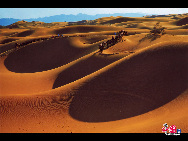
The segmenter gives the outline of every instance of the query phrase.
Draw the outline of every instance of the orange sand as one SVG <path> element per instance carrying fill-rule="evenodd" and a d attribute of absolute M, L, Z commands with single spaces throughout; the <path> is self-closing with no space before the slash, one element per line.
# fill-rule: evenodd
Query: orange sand
<path fill-rule="evenodd" d="M 9 50 L 13 51 L 6 56 L 0 57 L 0 132 L 16 133 L 29 132 L 54 132 L 73 133 L 77 132 L 82 133 L 92 132 L 127 133 L 161 133 L 163 124 L 174 125 L 184 133 L 188 133 L 188 79 L 187 75 L 188 69 L 188 33 L 186 19 L 186 14 L 174 20 L 172 17 L 150 18 L 135 18 L 109 17 L 101 18 L 95 21 L 97 25 L 80 25 L 60 27 L 57 26 L 48 28 L 40 26 L 10 29 L 1 29 L 0 38 L 0 54 Z M 124 42 L 120 42 L 106 50 L 101 54 L 97 53 L 99 44 L 110 39 L 114 33 L 122 29 L 127 30 L 130 36 L 123 36 Z M 49 37 L 59 34 L 76 37 L 58 38 L 32 43 L 14 52 L 14 46 L 16 42 L 22 43 L 22 42 L 43 37 Z M 146 38 L 146 36 L 153 27 L 155 23 L 160 21 L 166 29 L 166 34 L 155 38 Z M 85 37 L 79 37 L 75 35 L 88 35 Z"/>

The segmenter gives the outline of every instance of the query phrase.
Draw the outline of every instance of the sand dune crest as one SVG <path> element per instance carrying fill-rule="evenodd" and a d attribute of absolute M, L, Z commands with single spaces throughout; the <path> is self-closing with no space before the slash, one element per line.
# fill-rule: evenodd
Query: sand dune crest
<path fill-rule="evenodd" d="M 0 126 L 0 132 L 83 132 L 154 132 L 161 133 L 162 124 L 176 125 L 183 133 L 188 131 L 187 125 L 188 77 L 187 78 L 188 66 L 187 18 L 187 14 L 181 15 L 153 16 L 137 18 L 121 17 L 106 17 L 94 20 L 90 23 L 97 25 L 79 25 L 79 22 L 75 22 L 76 25 L 69 25 L 68 23 L 48 24 L 43 23 L 39 24 L 34 24 L 30 22 L 24 22 L 12 29 L 4 28 L 0 30 L 0 54 Z M 123 36 L 123 41 L 117 43 L 104 50 L 103 53 L 99 53 L 99 44 L 111 40 L 119 30 L 126 30 L 129 36 Z M 154 25 L 159 22 L 165 28 L 165 34 L 151 35 L 150 32 Z M 22 44 L 22 46 L 17 47 L 15 43 Z"/>
<path fill-rule="evenodd" d="M 184 77 L 188 70 L 187 66 L 188 60 L 187 55 L 187 43 L 183 43 L 179 45 L 170 44 L 166 44 L 161 48 L 151 51 L 147 51 L 137 55 L 129 60 L 125 61 L 104 73 L 99 76 L 93 80 L 83 85 L 78 91 L 75 95 L 72 102 L 70 106 L 70 115 L 79 120 L 89 122 L 100 122 L 116 120 L 127 118 L 141 114 L 149 111 L 159 107 L 168 102 L 169 102 L 186 90 L 187 86 L 188 78 Z"/>

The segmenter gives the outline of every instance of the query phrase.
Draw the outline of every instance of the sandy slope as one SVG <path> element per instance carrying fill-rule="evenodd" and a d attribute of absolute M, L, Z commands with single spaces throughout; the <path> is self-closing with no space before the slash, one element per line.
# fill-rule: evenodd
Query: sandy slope
<path fill-rule="evenodd" d="M 86 26 L 82 25 L 57 28 L 44 28 L 20 29 L 2 29 L 1 38 L 10 38 L 10 42 L 4 43 L 0 46 L 3 49 L 11 49 L 17 41 L 12 39 L 16 39 L 20 42 L 36 38 L 60 34 L 69 35 L 93 35 L 85 37 L 75 37 L 51 39 L 30 44 L 23 48 L 13 52 L 6 56 L 0 58 L 0 132 L 87 132 L 156 132 L 161 133 L 161 128 L 164 123 L 168 123 L 169 126 L 174 124 L 184 132 L 188 132 L 188 117 L 187 113 L 188 109 L 188 80 L 187 76 L 188 68 L 188 48 L 187 35 L 183 18 L 177 20 L 166 18 L 104 18 L 99 20 L 98 23 L 110 23 L 114 24 L 118 23 L 129 26 L 127 30 L 130 34 L 124 38 L 124 42 L 115 45 L 106 50 L 101 54 L 97 53 L 99 44 L 110 39 L 114 32 L 126 27 L 98 25 Z M 160 21 L 168 27 L 165 35 L 155 38 L 146 38 L 150 28 L 155 21 Z M 132 27 L 126 24 L 132 24 Z"/>

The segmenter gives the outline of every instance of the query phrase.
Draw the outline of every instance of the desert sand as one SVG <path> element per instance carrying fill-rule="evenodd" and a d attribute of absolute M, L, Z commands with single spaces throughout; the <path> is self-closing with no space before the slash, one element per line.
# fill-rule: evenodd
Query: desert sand
<path fill-rule="evenodd" d="M 166 17 L 144 17 L 140 18 L 118 17 L 106 17 L 94 20 L 92 25 L 69 25 L 65 23 L 60 23 L 54 26 L 43 26 L 45 23 L 33 26 L 31 23 L 19 22 L 12 25 L 11 28 L 0 28 L 0 133 L 47 133 L 51 132 L 56 133 L 156 133 L 162 133 L 163 124 L 174 125 L 184 133 L 188 133 L 188 28 L 187 14 L 181 15 L 173 15 Z M 128 36 L 123 36 L 123 42 L 119 42 L 104 50 L 103 53 L 99 53 L 99 44 L 110 40 L 115 33 L 121 30 L 128 31 Z M 165 35 L 150 36 L 150 32 L 158 21 L 165 29 Z M 15 43 L 28 43 L 16 48 Z"/>

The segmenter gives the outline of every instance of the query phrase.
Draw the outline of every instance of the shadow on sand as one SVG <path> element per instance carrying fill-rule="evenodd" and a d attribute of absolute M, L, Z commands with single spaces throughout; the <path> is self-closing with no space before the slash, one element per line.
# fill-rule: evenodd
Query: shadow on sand
<path fill-rule="evenodd" d="M 147 34 L 146 36 L 139 40 L 139 43 L 144 42 L 142 41 L 149 40 L 151 42 L 155 40 L 156 40 L 156 39 L 161 37 L 161 35 L 157 35 Z"/>
<path fill-rule="evenodd" d="M 92 73 L 102 68 L 111 63 L 120 59 L 125 56 L 116 56 L 113 54 L 103 54 L 95 53 L 90 57 L 86 59 L 82 60 L 69 68 L 60 73 L 55 81 L 53 85 L 53 89 L 55 89 L 56 88 L 72 82 L 83 77 Z"/>
<path fill-rule="evenodd" d="M 183 48 L 165 48 L 156 51 L 145 53 L 140 54 L 130 60 L 123 62 L 100 75 L 85 84 L 77 90 L 71 103 L 69 110 L 69 114 L 74 118 L 80 121 L 89 122 L 102 122 L 113 121 L 128 118 L 142 114 L 155 109 L 169 102 L 174 99 L 186 90 L 188 82 L 187 74 L 188 70 L 187 64 L 188 62 L 187 53 L 187 49 Z"/>

